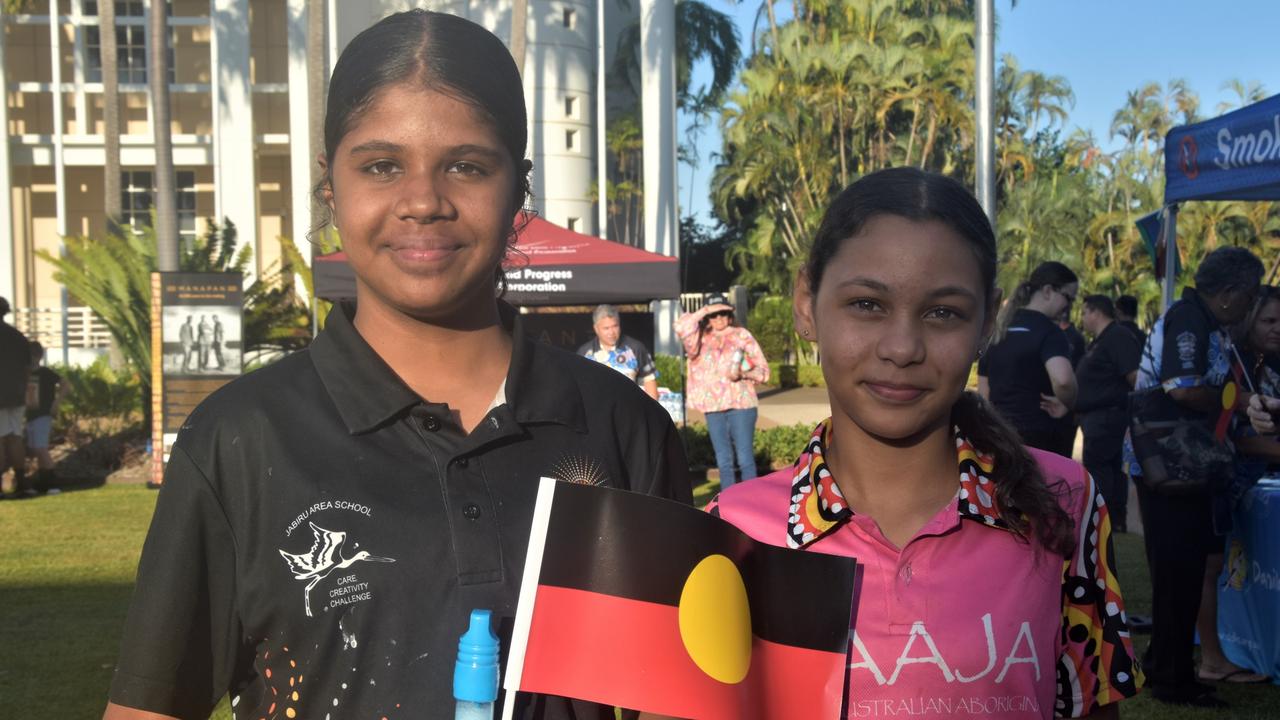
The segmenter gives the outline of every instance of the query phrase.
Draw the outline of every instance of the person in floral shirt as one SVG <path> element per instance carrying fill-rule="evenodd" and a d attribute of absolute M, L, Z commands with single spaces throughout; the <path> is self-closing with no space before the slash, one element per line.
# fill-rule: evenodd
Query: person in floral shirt
<path fill-rule="evenodd" d="M 734 308 L 722 294 L 710 296 L 702 308 L 677 319 L 675 329 L 682 342 L 688 361 L 686 389 L 688 407 L 704 413 L 715 453 L 722 489 L 735 483 L 735 462 L 737 469 L 736 479 L 746 480 L 757 476 L 753 450 L 753 439 L 758 410 L 756 384 L 768 382 L 770 375 L 768 364 L 758 343 L 747 329 L 734 325 Z"/>

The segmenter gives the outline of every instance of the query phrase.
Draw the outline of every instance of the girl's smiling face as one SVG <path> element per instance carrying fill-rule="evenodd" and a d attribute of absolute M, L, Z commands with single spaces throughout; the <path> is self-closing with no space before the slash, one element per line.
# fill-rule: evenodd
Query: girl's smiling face
<path fill-rule="evenodd" d="M 491 308 L 496 272 L 503 257 L 520 199 L 515 162 L 488 118 L 471 105 L 447 94 L 406 82 L 384 87 L 358 116 L 335 150 L 329 170 L 330 184 L 325 195 L 356 278 L 360 304 L 375 303 L 422 320 L 456 318 L 479 306 Z"/>
<path fill-rule="evenodd" d="M 794 303 L 797 328 L 818 342 L 833 414 L 842 414 L 867 433 L 891 442 L 910 439 L 949 423 L 951 409 L 963 391 L 978 350 L 991 329 L 999 296 L 988 298 L 979 262 L 968 241 L 944 224 L 936 221 L 918 222 L 889 214 L 870 218 L 856 236 L 844 239 L 826 266 L 817 294 L 812 292 L 805 272 L 797 281 Z"/>
<path fill-rule="evenodd" d="M 1280 353 L 1280 296 L 1266 301 L 1255 317 L 1250 332 L 1250 344 L 1253 349 L 1268 354 L 1275 354 Z"/>

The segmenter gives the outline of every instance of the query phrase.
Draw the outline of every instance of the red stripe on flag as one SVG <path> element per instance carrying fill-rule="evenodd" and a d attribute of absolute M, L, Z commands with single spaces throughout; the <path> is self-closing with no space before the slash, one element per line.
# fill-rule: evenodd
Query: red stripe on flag
<path fill-rule="evenodd" d="M 845 655 L 789 646 L 754 638 L 750 670 L 743 682 L 733 686 L 713 679 L 696 666 L 681 641 L 676 607 L 567 588 L 538 586 L 520 690 L 565 696 L 633 709 L 698 720 L 739 720 L 757 718 L 836 718 L 839 714 L 846 662 Z"/>

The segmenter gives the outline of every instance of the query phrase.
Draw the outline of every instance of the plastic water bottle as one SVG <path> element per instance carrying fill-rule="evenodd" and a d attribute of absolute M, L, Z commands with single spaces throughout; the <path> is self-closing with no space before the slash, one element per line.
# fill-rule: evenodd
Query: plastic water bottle
<path fill-rule="evenodd" d="M 460 638 L 454 675 L 453 690 L 456 703 L 455 720 L 492 720 L 498 692 L 499 664 L 499 645 L 497 637 L 491 631 L 491 611 L 484 609 L 473 609 L 470 614 L 469 628 Z"/>

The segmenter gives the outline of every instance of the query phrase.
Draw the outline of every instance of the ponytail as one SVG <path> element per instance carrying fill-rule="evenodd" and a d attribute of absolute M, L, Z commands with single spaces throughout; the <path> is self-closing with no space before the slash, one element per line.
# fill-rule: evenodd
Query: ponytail
<path fill-rule="evenodd" d="M 1045 548 L 1066 558 L 1074 551 L 1073 522 L 1058 500 L 1065 488 L 1062 482 L 1050 487 L 1034 458 L 1029 454 L 1016 430 L 985 400 L 976 393 L 965 391 L 952 409 L 952 421 L 962 435 L 981 451 L 992 455 L 994 463 L 991 479 L 995 489 L 995 497 L 1003 519 L 1017 535 L 1026 540 L 1033 539 Z"/>
<path fill-rule="evenodd" d="M 1006 336 L 1014 314 L 1019 310 L 1025 308 L 1034 292 L 1035 288 L 1030 282 L 1023 282 L 1018 285 L 1008 300 L 1000 310 L 998 314 L 995 328 L 989 342 L 989 346 L 993 346 L 1003 341 Z"/>

